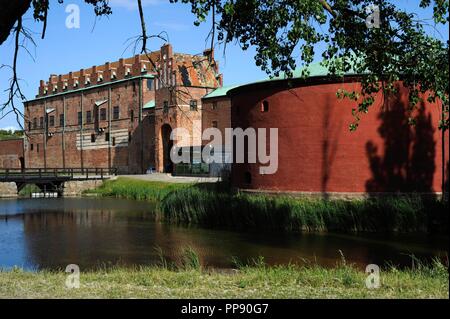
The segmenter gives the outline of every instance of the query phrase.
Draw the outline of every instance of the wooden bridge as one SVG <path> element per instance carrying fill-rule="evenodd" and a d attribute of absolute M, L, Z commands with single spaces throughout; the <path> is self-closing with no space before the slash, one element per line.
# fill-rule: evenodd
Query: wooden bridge
<path fill-rule="evenodd" d="M 117 169 L 99 168 L 28 168 L 24 169 L 0 169 L 0 182 L 12 182 L 16 183 L 18 192 L 27 184 L 36 184 L 42 191 L 51 190 L 60 192 L 64 182 L 71 181 L 101 180 L 111 178 L 117 174 Z"/>

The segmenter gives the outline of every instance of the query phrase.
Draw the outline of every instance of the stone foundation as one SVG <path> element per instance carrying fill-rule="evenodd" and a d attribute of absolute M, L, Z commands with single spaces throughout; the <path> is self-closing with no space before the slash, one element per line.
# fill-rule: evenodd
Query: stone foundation
<path fill-rule="evenodd" d="M 12 182 L 0 182 L 0 198 L 13 198 L 18 196 L 17 186 L 16 183 Z"/>
<path fill-rule="evenodd" d="M 103 180 L 89 180 L 85 181 L 69 181 L 64 183 L 63 192 L 63 196 L 66 197 L 72 197 L 81 196 L 83 192 L 89 190 L 94 189 L 101 186 L 103 184 Z"/>

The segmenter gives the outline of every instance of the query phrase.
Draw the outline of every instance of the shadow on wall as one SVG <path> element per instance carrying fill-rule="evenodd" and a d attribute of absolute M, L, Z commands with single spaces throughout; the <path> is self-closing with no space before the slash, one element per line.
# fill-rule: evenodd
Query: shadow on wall
<path fill-rule="evenodd" d="M 332 120 L 332 113 L 334 109 L 332 106 L 333 100 L 331 102 L 329 98 L 325 107 L 325 111 L 323 115 L 322 130 L 323 134 L 322 141 L 322 162 L 321 185 L 321 190 L 324 198 L 327 199 L 329 198 L 328 187 L 329 178 L 330 178 L 333 165 L 336 156 L 341 129 L 343 122 L 341 117 L 336 123 L 336 120 Z"/>
<path fill-rule="evenodd" d="M 112 137 L 112 145 L 113 150 L 111 153 L 111 164 L 113 168 L 117 168 L 119 174 L 145 174 L 148 169 L 153 168 L 155 164 L 154 157 L 155 153 L 154 148 L 155 139 L 154 128 L 155 122 L 154 113 L 144 113 L 142 119 L 139 123 L 139 118 L 133 114 L 133 119 L 129 118 L 130 122 L 128 136 L 128 140 L 124 144 L 127 146 L 121 146 L 118 144 L 124 140 L 116 140 Z M 138 126 L 135 126 L 134 122 L 138 122 Z"/>
<path fill-rule="evenodd" d="M 389 100 L 384 110 L 380 112 L 379 117 L 381 124 L 378 131 L 384 142 L 384 152 L 377 147 L 374 142 L 370 141 L 366 143 L 366 150 L 372 173 L 372 178 L 366 182 L 366 189 L 368 193 L 381 192 L 414 192 L 429 193 L 433 192 L 433 177 L 436 169 L 435 158 L 436 153 L 434 135 L 435 130 L 432 124 L 431 114 L 426 114 L 425 105 L 421 104 L 415 127 L 408 124 L 405 105 L 396 97 Z"/>

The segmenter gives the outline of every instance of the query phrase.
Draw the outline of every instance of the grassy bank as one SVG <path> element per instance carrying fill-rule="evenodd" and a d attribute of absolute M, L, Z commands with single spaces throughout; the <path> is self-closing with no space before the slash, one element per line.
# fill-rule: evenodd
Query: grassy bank
<path fill-rule="evenodd" d="M 307 267 L 285 266 L 281 267 L 269 267 L 262 265 L 241 268 L 230 273 L 206 271 L 197 269 L 173 270 L 155 267 L 130 269 L 120 268 L 87 272 L 80 272 L 80 289 L 69 289 L 65 287 L 66 273 L 42 271 L 34 273 L 16 269 L 8 272 L 0 272 L 0 298 L 449 298 L 449 282 L 448 269 L 437 263 L 435 265 L 412 270 L 403 270 L 391 269 L 380 272 L 381 287 L 377 289 L 368 289 L 365 284 L 367 275 L 362 271 L 348 266 L 341 266 L 331 269 L 322 268 L 317 266 Z"/>
<path fill-rule="evenodd" d="M 190 184 L 181 184 L 157 182 L 145 181 L 126 178 L 118 178 L 118 179 L 106 182 L 101 186 L 94 190 L 88 191 L 88 193 L 95 194 L 105 197 L 113 197 L 138 200 L 161 201 L 169 194 L 177 190 L 188 188 L 194 185 Z"/>
<path fill-rule="evenodd" d="M 448 206 L 438 200 L 422 198 L 418 196 L 364 199 L 360 200 L 334 200 L 297 198 L 281 196 L 257 195 L 231 192 L 220 184 L 197 185 L 189 184 L 175 184 L 140 181 L 120 178 L 117 180 L 108 182 L 94 192 L 100 195 L 145 200 L 152 200 L 158 202 L 158 216 L 161 220 L 172 223 L 225 227 L 236 229 L 253 229 L 295 231 L 398 232 L 421 232 L 448 233 Z"/>

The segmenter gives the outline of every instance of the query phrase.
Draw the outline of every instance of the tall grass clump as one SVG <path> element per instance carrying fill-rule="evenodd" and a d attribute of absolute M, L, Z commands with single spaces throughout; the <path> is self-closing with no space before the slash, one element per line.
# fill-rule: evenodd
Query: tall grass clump
<path fill-rule="evenodd" d="M 142 181 L 125 178 L 117 178 L 119 179 L 107 181 L 98 188 L 94 190 L 89 191 L 90 193 L 94 193 L 104 197 L 113 197 L 137 200 L 160 201 L 167 195 L 177 190 L 192 186 L 192 184 L 180 184 L 146 181 Z"/>
<path fill-rule="evenodd" d="M 408 196 L 351 200 L 333 200 L 247 194 L 243 193 L 217 192 L 195 187 L 191 187 L 177 190 L 167 195 L 158 206 L 162 219 L 172 223 L 189 224 L 197 224 L 207 226 L 229 227 L 241 229 L 253 229 L 299 231 L 338 231 L 355 232 L 359 231 L 370 232 L 415 232 L 434 231 L 445 232 L 448 228 L 448 205 L 437 200 L 427 199 L 412 195 Z"/>

